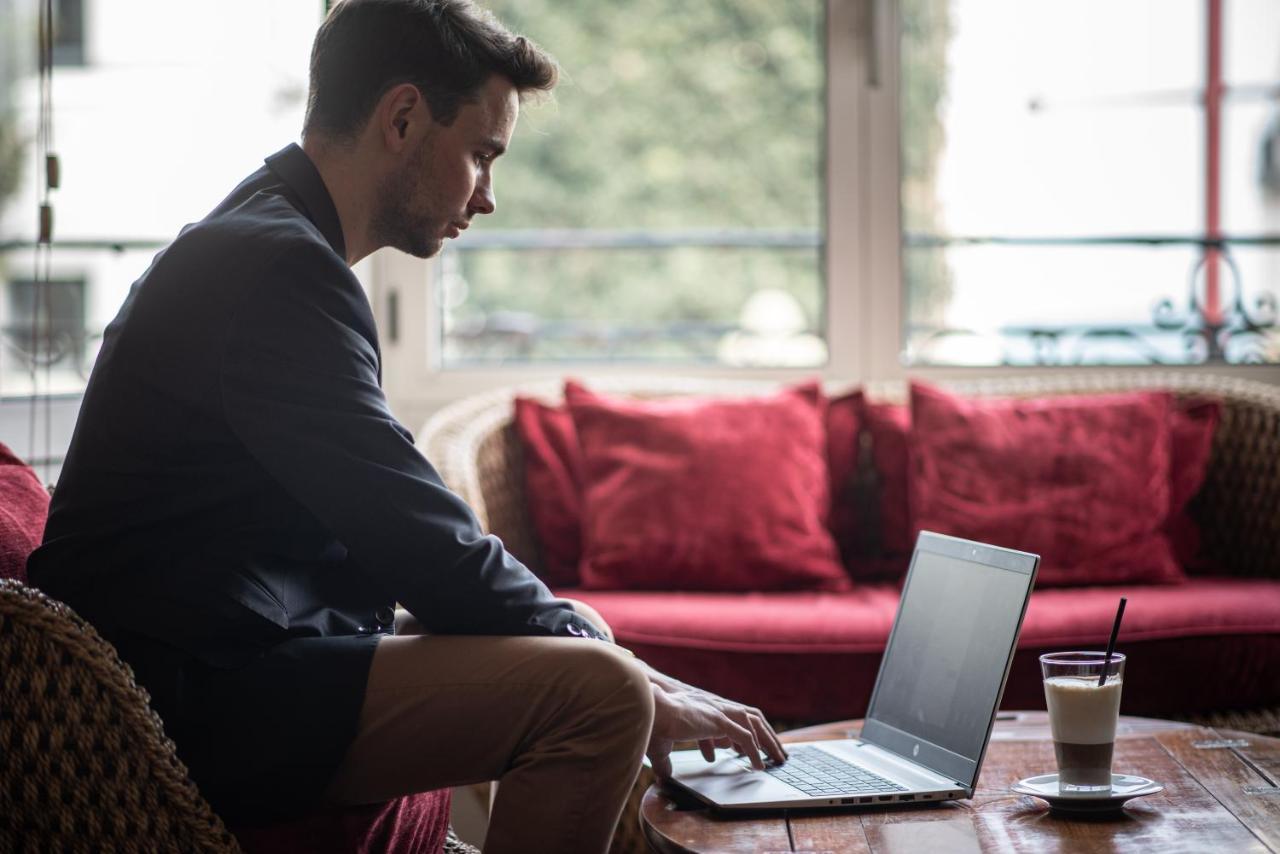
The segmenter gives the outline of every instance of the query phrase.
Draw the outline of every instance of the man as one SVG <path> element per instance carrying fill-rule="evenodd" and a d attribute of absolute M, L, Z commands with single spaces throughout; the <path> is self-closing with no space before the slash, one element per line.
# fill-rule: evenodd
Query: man
<path fill-rule="evenodd" d="M 303 144 L 277 152 L 202 221 L 186 228 L 141 277 L 109 329 L 87 389 L 42 546 L 29 561 L 32 581 L 73 606 L 115 643 L 143 683 L 195 778 L 217 809 L 230 816 L 274 815 L 322 802 L 363 803 L 453 785 L 500 778 L 488 839 L 489 851 L 605 850 L 644 751 L 664 774 L 673 740 L 737 747 L 760 766 L 761 750 L 780 762 L 785 754 L 761 714 L 656 673 L 613 644 L 598 616 L 557 598 L 493 538 L 413 447 L 411 435 L 391 416 L 380 387 L 379 349 L 371 310 L 350 266 L 384 245 L 427 258 L 495 204 L 491 168 L 510 142 L 523 93 L 551 89 L 557 72 L 551 59 L 464 0 L 348 0 L 337 5 L 316 36 Z"/>

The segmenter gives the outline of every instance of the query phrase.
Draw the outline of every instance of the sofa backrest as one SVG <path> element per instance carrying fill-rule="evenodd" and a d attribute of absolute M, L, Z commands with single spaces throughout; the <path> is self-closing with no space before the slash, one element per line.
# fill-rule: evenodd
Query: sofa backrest
<path fill-rule="evenodd" d="M 1179 396 L 1211 395 L 1223 401 L 1223 417 L 1217 432 L 1205 484 L 1188 509 L 1202 529 L 1204 556 L 1224 573 L 1241 576 L 1274 576 L 1280 573 L 1280 562 L 1275 559 L 1275 543 L 1280 542 L 1280 387 L 1249 380 L 1193 372 L 1117 371 L 1085 371 L 1037 376 L 1015 375 L 938 383 L 956 393 L 973 396 L 1029 397 L 1152 389 L 1167 390 Z M 472 506 L 486 530 L 498 536 L 511 552 L 537 573 L 544 564 L 528 513 L 523 480 L 523 452 L 512 418 L 514 396 L 521 394 L 554 403 L 562 401 L 560 383 L 552 381 L 496 390 L 461 400 L 437 412 L 420 431 L 420 446 L 450 487 Z M 768 382 L 654 377 L 594 379 L 591 386 L 610 393 L 628 393 L 649 397 L 670 394 L 736 395 L 769 392 L 782 384 Z M 906 402 L 907 385 L 903 382 L 871 382 L 863 385 L 869 399 Z M 851 385 L 832 384 L 827 391 L 833 395 L 849 390 Z"/>

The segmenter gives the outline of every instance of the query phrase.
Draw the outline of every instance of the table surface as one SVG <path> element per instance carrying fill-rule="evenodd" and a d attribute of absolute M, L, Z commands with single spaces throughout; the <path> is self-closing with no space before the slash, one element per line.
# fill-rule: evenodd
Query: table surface
<path fill-rule="evenodd" d="M 651 848 L 663 854 L 679 852 L 844 852 L 1185 851 L 1280 852 L 1280 739 L 1159 720 L 1122 716 L 1117 731 L 1114 771 L 1145 776 L 1165 785 L 1162 793 L 1128 801 L 1122 813 L 1083 819 L 1052 815 L 1043 801 L 1009 791 L 1018 779 L 1057 770 L 1045 712 L 1000 713 L 973 799 L 926 805 L 832 811 L 798 811 L 745 818 L 712 813 L 687 796 L 651 785 L 640 807 L 640 823 Z M 784 733 L 784 742 L 856 736 L 862 721 L 847 721 Z"/>

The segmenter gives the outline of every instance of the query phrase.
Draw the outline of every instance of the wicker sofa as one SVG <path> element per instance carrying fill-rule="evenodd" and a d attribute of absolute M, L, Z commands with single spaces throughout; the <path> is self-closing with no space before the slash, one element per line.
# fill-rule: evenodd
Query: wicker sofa
<path fill-rule="evenodd" d="M 1280 388 L 1256 382 L 1188 372 L 1082 371 L 1054 376 L 981 379 L 943 384 L 962 395 L 1020 397 L 1158 389 L 1180 396 L 1210 394 L 1224 401 L 1205 484 L 1189 509 L 1203 531 L 1203 549 L 1216 569 L 1180 585 L 1042 590 L 1035 592 L 1005 698 L 1006 708 L 1043 708 L 1036 657 L 1043 651 L 1105 642 L 1118 594 L 1131 597 L 1124 645 L 1131 664 L 1124 711 L 1132 714 L 1209 718 L 1260 731 L 1276 729 L 1280 694 Z M 562 592 L 590 603 L 609 620 L 620 641 L 659 669 L 755 705 L 785 721 L 802 722 L 860 716 L 864 711 L 898 597 L 894 585 L 858 585 L 850 593 L 748 593 L 728 594 L 566 589 Z M 476 395 L 444 407 L 425 424 L 419 444 L 447 481 L 476 510 L 483 524 L 536 572 L 543 566 L 523 484 L 522 447 L 512 422 L 513 397 L 518 394 L 558 403 L 561 384 L 545 381 Z M 602 379 L 589 384 L 602 392 L 647 397 L 690 394 L 747 395 L 776 390 L 778 384 L 753 381 L 717 382 L 653 377 Z M 905 383 L 874 383 L 863 386 L 869 399 L 904 401 Z M 807 630 L 819 612 L 826 627 L 846 625 L 849 630 Z"/>

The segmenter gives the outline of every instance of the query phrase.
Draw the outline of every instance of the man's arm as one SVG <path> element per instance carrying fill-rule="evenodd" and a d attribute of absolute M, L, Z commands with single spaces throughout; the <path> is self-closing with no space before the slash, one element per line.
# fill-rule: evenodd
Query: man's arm
<path fill-rule="evenodd" d="M 280 261 L 269 280 L 242 306 L 223 350 L 221 376 L 222 403 L 230 428 L 264 469 L 343 542 L 362 567 L 430 631 L 457 634 L 558 634 L 606 638 L 592 623 L 557 598 L 494 537 L 484 534 L 469 507 L 445 485 L 390 413 L 379 384 L 373 322 L 362 290 L 345 266 L 334 266 L 322 252 L 297 252 Z M 708 757 L 715 746 L 735 746 L 759 765 L 761 748 L 778 762 L 786 756 L 760 711 L 728 701 L 647 668 L 654 692 L 655 720 L 648 753 L 659 775 L 670 774 L 669 752 L 676 741 L 698 741 Z"/>
<path fill-rule="evenodd" d="M 379 384 L 373 320 L 361 287 L 345 265 L 318 246 L 293 246 L 239 307 L 221 354 L 221 403 L 230 429 L 267 473 L 333 533 L 390 598 L 398 600 L 432 632 L 462 634 L 572 634 L 600 637 L 599 630 L 557 598 L 493 536 L 484 535 L 473 513 L 415 448 L 410 433 L 392 417 Z"/>

